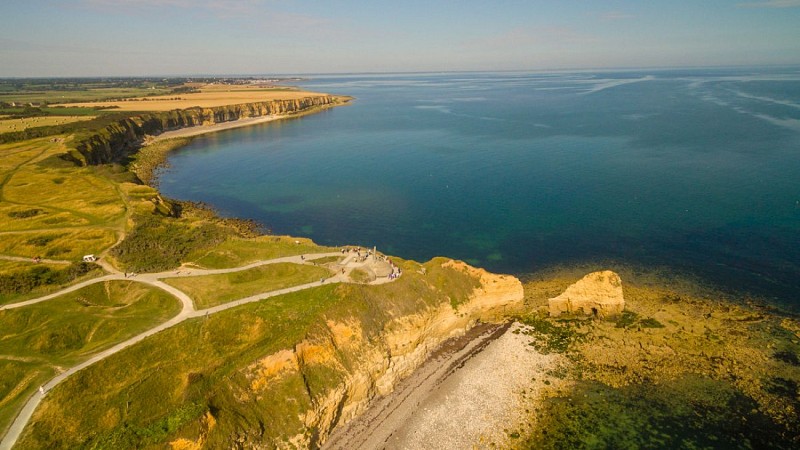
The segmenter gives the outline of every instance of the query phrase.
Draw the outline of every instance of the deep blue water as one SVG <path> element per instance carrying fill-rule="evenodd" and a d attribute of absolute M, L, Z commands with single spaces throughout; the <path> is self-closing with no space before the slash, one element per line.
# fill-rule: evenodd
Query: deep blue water
<path fill-rule="evenodd" d="M 384 252 L 418 260 L 446 254 L 493 270 L 521 274 L 558 264 L 610 261 L 675 268 L 731 288 L 775 298 L 786 304 L 800 304 L 796 291 L 800 286 L 800 68 L 788 69 L 726 69 L 525 74 L 513 73 L 322 76 L 302 84 L 308 89 L 357 97 L 353 104 L 306 117 L 201 136 L 169 157 L 170 168 L 160 174 L 160 190 L 170 197 L 208 202 L 226 215 L 255 219 L 275 233 L 309 236 L 319 243 L 375 245 Z"/>

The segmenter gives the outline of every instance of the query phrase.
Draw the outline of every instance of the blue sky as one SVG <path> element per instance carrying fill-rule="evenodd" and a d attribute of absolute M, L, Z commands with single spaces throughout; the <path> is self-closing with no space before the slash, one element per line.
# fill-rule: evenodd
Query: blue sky
<path fill-rule="evenodd" d="M 306 73 L 483 70 L 541 70 L 595 68 L 800 64 L 800 0 L 617 0 L 503 0 L 495 2 L 471 0 L 383 1 L 327 0 L 1 0 L 0 5 L 0 77 L 29 76 L 190 75 L 203 74 L 297 74 Z"/>

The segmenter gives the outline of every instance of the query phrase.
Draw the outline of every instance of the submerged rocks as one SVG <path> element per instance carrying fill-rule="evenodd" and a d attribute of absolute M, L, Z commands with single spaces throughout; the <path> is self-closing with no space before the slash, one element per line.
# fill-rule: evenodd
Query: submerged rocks
<path fill-rule="evenodd" d="M 624 302 L 621 279 L 616 273 L 607 270 L 603 271 L 590 273 L 569 287 L 559 296 L 548 299 L 549 314 L 553 317 L 558 316 L 564 313 L 593 315 L 599 317 L 610 317 L 621 313 L 624 309 Z"/>

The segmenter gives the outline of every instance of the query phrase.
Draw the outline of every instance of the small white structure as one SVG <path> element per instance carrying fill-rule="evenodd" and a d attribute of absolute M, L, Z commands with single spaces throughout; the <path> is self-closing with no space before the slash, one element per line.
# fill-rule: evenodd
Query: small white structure
<path fill-rule="evenodd" d="M 97 258 L 94 254 L 89 254 L 82 257 L 83 262 L 94 262 L 98 259 Z"/>

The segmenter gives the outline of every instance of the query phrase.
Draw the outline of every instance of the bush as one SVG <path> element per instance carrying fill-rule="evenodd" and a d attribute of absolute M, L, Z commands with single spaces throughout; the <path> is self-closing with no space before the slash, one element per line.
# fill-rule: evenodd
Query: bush
<path fill-rule="evenodd" d="M 41 214 L 44 210 L 33 208 L 35 209 L 31 209 L 20 211 L 10 211 L 7 215 L 12 218 L 29 218 Z"/>
<path fill-rule="evenodd" d="M 641 327 L 646 328 L 664 328 L 665 326 L 654 318 L 645 318 L 647 319 L 642 319 L 640 322 Z"/>
<path fill-rule="evenodd" d="M 31 245 L 40 247 L 44 247 L 54 240 L 64 235 L 42 235 L 29 239 L 24 243 L 27 245 Z"/>
<path fill-rule="evenodd" d="M 67 269 L 56 270 L 46 266 L 37 265 L 25 270 L 9 274 L 4 274 L 0 275 L 0 294 L 22 294 L 27 293 L 41 286 L 66 284 L 88 273 L 97 267 L 95 264 L 80 262 L 70 265 Z"/>
<path fill-rule="evenodd" d="M 179 266 L 184 258 L 192 251 L 204 248 L 208 248 L 222 242 L 227 234 L 217 226 L 210 224 L 203 224 L 199 226 L 193 226 L 182 223 L 175 219 L 143 215 L 136 218 L 136 226 L 127 238 L 119 245 L 112 250 L 112 254 L 130 271 L 137 272 L 144 272 L 168 270 Z"/>

